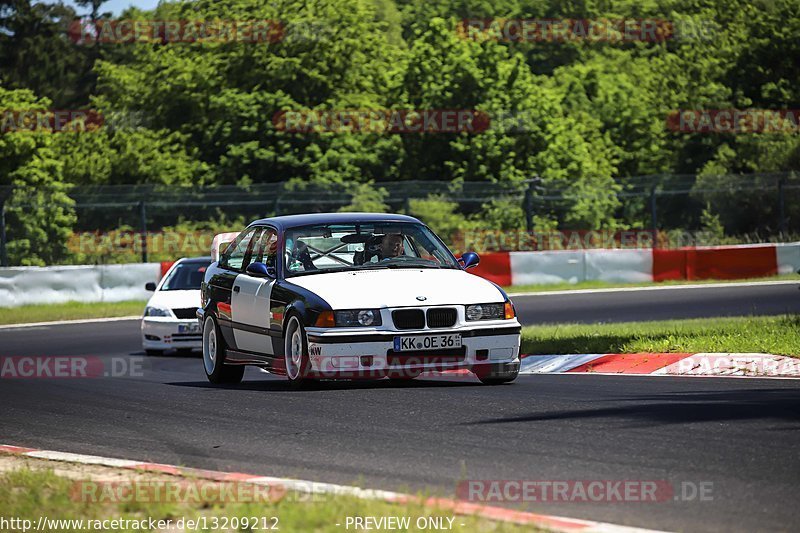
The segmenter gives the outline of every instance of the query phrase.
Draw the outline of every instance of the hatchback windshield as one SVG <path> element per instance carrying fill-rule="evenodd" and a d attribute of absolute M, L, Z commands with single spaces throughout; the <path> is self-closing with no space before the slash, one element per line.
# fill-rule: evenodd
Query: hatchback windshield
<path fill-rule="evenodd" d="M 460 268 L 445 245 L 424 225 L 412 223 L 351 223 L 304 226 L 290 229 L 286 234 L 285 246 L 286 272 L 287 277 L 304 274 L 334 271 L 385 268 Z"/>
<path fill-rule="evenodd" d="M 177 290 L 199 290 L 207 268 L 211 262 L 192 261 L 190 262 L 181 262 L 170 272 L 160 290 L 164 291 Z"/>

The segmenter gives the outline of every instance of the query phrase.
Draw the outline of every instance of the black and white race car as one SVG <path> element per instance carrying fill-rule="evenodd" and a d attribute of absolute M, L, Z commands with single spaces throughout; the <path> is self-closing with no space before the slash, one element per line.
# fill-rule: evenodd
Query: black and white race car
<path fill-rule="evenodd" d="M 497 285 L 465 271 L 479 262 L 478 254 L 467 253 L 457 260 L 442 241 L 416 218 L 399 215 L 351 213 L 280 216 L 258 220 L 250 224 L 207 269 L 201 292 L 201 305 L 197 312 L 202 331 L 204 369 L 211 383 L 233 383 L 241 381 L 245 364 L 258 366 L 298 384 L 316 379 L 343 378 L 371 378 L 412 379 L 425 372 L 468 368 L 485 384 L 499 384 L 513 381 L 519 373 L 520 325 L 509 297 Z"/>

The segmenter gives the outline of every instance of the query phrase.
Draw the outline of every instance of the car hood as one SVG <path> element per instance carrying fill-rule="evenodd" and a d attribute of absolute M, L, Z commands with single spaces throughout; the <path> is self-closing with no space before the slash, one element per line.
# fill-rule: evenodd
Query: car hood
<path fill-rule="evenodd" d="M 156 291 L 151 297 L 147 305 L 162 308 L 182 308 L 199 307 L 201 297 L 200 290 L 175 290 L 173 291 Z"/>
<path fill-rule="evenodd" d="M 442 305 L 504 302 L 504 297 L 500 290 L 489 281 L 461 270 L 447 269 L 377 269 L 352 272 L 340 272 L 291 277 L 287 281 L 311 291 L 329 303 L 333 309 L 344 309 Z M 425 297 L 421 302 L 417 297 Z"/>

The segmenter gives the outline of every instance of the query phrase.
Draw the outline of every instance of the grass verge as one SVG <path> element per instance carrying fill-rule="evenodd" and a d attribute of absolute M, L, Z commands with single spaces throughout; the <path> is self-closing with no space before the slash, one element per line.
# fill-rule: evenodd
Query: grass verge
<path fill-rule="evenodd" d="M 731 280 L 720 280 L 714 279 L 685 281 L 687 280 L 673 281 L 629 283 L 612 283 L 600 281 L 586 281 L 574 283 L 562 282 L 564 283 L 510 286 L 502 287 L 508 294 L 527 292 L 542 292 L 587 289 L 623 288 L 632 287 L 667 286 L 685 285 L 727 283 L 731 284 L 768 281 L 796 280 L 800 282 L 800 274 L 787 274 L 787 275 Z"/>
<path fill-rule="evenodd" d="M 76 480 L 61 476 L 50 470 L 20 468 L 0 474 L 0 499 L 3 503 L 3 516 L 29 520 L 33 530 L 41 517 L 46 517 L 50 526 L 44 530 L 56 530 L 53 520 L 73 520 L 72 524 L 59 524 L 58 531 L 101 530 L 93 526 L 87 527 L 87 521 L 120 519 L 125 520 L 172 520 L 172 528 L 180 520 L 204 520 L 210 529 L 215 522 L 222 529 L 233 531 L 276 529 L 280 531 L 343 531 L 348 517 L 409 517 L 409 531 L 417 531 L 417 521 L 443 519 L 445 524 L 452 518 L 452 531 L 494 531 L 501 532 L 532 531 L 531 527 L 491 521 L 482 517 L 455 515 L 448 511 L 432 508 L 418 503 L 398 504 L 340 496 L 326 496 L 308 501 L 299 501 L 288 494 L 276 502 L 262 501 L 255 503 L 223 503 L 204 501 L 200 498 L 183 498 L 192 502 L 175 503 L 162 501 L 154 503 L 141 501 L 154 498 L 131 497 L 124 502 L 109 502 L 107 498 L 102 499 L 81 497 L 81 491 L 76 489 Z M 129 523 L 118 522 L 119 527 L 109 527 L 116 531 L 143 531 Z M 178 478 L 173 478 L 168 484 L 178 483 Z M 245 520 L 256 527 L 244 526 Z M 77 525 L 77 520 L 82 520 L 82 528 Z"/>
<path fill-rule="evenodd" d="M 0 315 L 0 325 L 80 319 L 116 317 L 124 316 L 141 315 L 146 301 L 132 301 L 96 303 L 89 303 L 71 302 L 56 304 L 27 305 L 18 307 L 6 308 Z"/>
<path fill-rule="evenodd" d="M 800 356 L 800 315 L 785 315 L 770 317 L 735 317 L 607 324 L 566 324 L 523 327 L 521 353 L 534 354 L 621 353 L 656 352 L 660 353 L 677 352 L 697 353 L 702 352 L 757 352 L 796 356 Z"/>

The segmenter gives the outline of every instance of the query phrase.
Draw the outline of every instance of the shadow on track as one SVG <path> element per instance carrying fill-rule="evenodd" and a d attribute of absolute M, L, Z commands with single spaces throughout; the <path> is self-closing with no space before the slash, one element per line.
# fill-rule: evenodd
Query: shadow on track
<path fill-rule="evenodd" d="M 164 383 L 171 386 L 188 387 L 206 389 L 220 389 L 273 392 L 318 392 L 342 390 L 395 389 L 473 387 L 486 387 L 478 381 L 416 380 L 405 382 L 395 382 L 383 379 L 379 380 L 348 381 L 344 380 L 336 381 L 318 381 L 299 388 L 292 385 L 282 378 L 265 380 L 245 381 L 238 384 L 229 384 L 215 385 L 205 381 L 179 382 Z"/>
<path fill-rule="evenodd" d="M 157 354 L 149 354 L 142 350 L 131 352 L 127 355 L 134 356 L 139 356 L 157 359 L 160 358 L 171 358 L 169 357 L 195 359 L 202 360 L 202 353 L 196 349 L 182 348 L 173 348 Z"/>
<path fill-rule="evenodd" d="M 721 422 L 756 420 L 776 420 L 784 422 L 800 422 L 800 389 L 752 389 L 715 392 L 697 392 L 636 396 L 607 400 L 613 402 L 634 402 L 630 405 L 610 407 L 542 412 L 536 412 L 523 416 L 486 419 L 462 424 L 467 425 L 498 424 L 587 419 L 613 419 L 640 423 L 635 425 L 652 425 Z M 790 429 L 800 429 L 799 425 Z"/>

